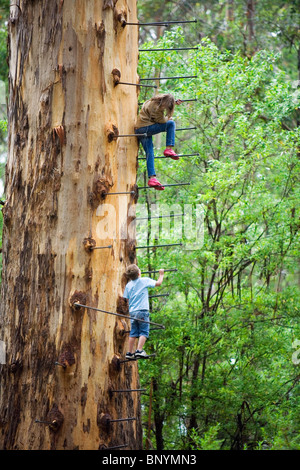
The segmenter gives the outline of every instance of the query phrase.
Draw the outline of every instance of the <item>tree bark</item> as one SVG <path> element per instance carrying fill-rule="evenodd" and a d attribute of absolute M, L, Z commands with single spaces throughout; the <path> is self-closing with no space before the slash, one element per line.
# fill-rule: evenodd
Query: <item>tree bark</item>
<path fill-rule="evenodd" d="M 0 367 L 0 449 L 69 449 L 90 450 L 126 444 L 127 449 L 140 449 L 142 445 L 139 393 L 110 393 L 111 389 L 139 389 L 137 362 L 120 364 L 126 351 L 129 322 L 124 318 L 84 308 L 74 308 L 74 301 L 114 313 L 123 306 L 117 301 L 123 291 L 125 266 L 134 260 L 134 228 L 126 239 L 126 230 L 134 214 L 136 198 L 129 194 L 108 196 L 107 192 L 129 192 L 136 183 L 137 140 L 131 137 L 115 138 L 115 134 L 133 134 L 137 108 L 137 87 L 114 85 L 112 70 L 117 67 L 124 82 L 137 83 L 138 27 L 122 25 L 122 19 L 136 23 L 136 0 L 53 0 L 49 2 L 21 0 L 9 25 L 9 75 L 10 91 L 9 114 L 9 147 L 6 171 L 6 203 L 4 207 L 2 300 L 0 318 L 0 336 L 6 345 L 6 364 Z M 113 422 L 108 420 L 133 417 L 133 421 Z M 113 247 L 93 250 L 89 248 L 109 245 Z"/>

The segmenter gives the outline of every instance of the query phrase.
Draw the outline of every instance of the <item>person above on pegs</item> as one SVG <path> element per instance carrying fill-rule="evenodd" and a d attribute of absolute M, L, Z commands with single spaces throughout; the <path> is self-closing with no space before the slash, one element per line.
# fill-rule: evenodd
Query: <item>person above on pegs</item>
<path fill-rule="evenodd" d="M 147 277 L 141 277 L 141 272 L 137 265 L 131 263 L 126 270 L 126 275 L 129 281 L 126 285 L 123 296 L 123 298 L 128 299 L 129 305 L 129 312 L 131 319 L 131 330 L 129 336 L 129 350 L 126 354 L 126 358 L 131 360 L 141 358 L 148 358 L 148 356 L 143 349 L 144 344 L 149 336 L 149 302 L 148 289 L 162 285 L 164 274 L 164 269 L 159 269 L 159 277 L 157 281 Z M 135 341 L 138 337 L 138 343 L 136 351 L 134 352 Z"/>
<path fill-rule="evenodd" d="M 154 152 L 152 136 L 166 131 L 166 148 L 164 151 L 164 156 L 169 157 L 175 160 L 179 159 L 178 155 L 174 152 L 173 148 L 175 144 L 175 133 L 176 125 L 172 118 L 173 112 L 174 114 L 175 105 L 179 105 L 183 102 L 181 100 L 177 100 L 170 94 L 160 94 L 162 95 L 157 95 L 144 103 L 137 119 L 135 130 L 135 134 L 139 136 L 139 134 L 147 134 L 147 136 L 142 136 L 137 138 L 142 145 L 146 154 L 147 170 L 149 179 L 148 186 L 160 190 L 164 190 L 164 188 L 156 177 L 154 161 Z"/>

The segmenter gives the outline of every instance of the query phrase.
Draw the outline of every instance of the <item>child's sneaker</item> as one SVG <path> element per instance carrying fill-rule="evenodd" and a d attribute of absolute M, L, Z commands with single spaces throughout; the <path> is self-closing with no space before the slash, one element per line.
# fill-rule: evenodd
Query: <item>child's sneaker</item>
<path fill-rule="evenodd" d="M 147 358 L 149 357 L 144 350 L 136 350 L 135 354 L 135 358 Z"/>
<path fill-rule="evenodd" d="M 127 352 L 125 358 L 130 360 L 134 360 L 135 358 L 135 354 L 133 353 Z"/>
<path fill-rule="evenodd" d="M 164 156 L 169 157 L 175 160 L 178 160 L 179 158 L 179 156 L 173 151 L 175 150 L 169 149 L 165 149 L 164 154 Z"/>
<path fill-rule="evenodd" d="M 148 182 L 148 186 L 151 187 L 152 187 L 158 190 L 164 190 L 165 188 L 161 184 L 155 177 L 151 177 Z"/>

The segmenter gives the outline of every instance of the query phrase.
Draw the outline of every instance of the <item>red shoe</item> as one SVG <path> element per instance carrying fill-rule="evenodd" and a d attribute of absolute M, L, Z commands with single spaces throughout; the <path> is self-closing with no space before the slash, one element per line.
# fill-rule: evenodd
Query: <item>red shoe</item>
<path fill-rule="evenodd" d="M 148 186 L 151 187 L 152 187 L 158 190 L 163 190 L 165 189 L 161 184 L 155 177 L 151 177 L 148 182 Z"/>
<path fill-rule="evenodd" d="M 164 156 L 169 157 L 175 160 L 178 160 L 179 158 L 179 156 L 171 149 L 165 149 L 164 154 Z"/>

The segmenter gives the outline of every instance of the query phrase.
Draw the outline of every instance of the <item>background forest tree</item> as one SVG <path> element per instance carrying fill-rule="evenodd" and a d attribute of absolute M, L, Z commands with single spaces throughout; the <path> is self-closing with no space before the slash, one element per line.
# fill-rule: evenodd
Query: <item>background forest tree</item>
<path fill-rule="evenodd" d="M 190 251 L 175 247 L 137 251 L 141 270 L 176 267 L 179 271 L 168 275 L 160 292 L 170 296 L 151 300 L 153 321 L 166 324 L 166 331 L 153 331 L 147 346 L 149 352 L 157 352 L 157 359 L 139 365 L 141 385 L 149 387 L 150 393 L 142 398 L 145 448 L 166 449 L 299 449 L 298 421 L 299 409 L 299 362 L 295 342 L 300 339 L 298 320 L 300 304 L 299 237 L 299 156 L 300 2 L 272 0 L 180 1 L 138 0 L 140 22 L 197 18 L 197 24 L 167 27 L 163 26 L 140 28 L 140 49 L 198 46 L 192 51 L 140 52 L 139 77 L 196 75 L 197 79 L 160 81 L 160 92 L 171 92 L 178 98 L 198 100 L 178 106 L 174 118 L 179 128 L 192 127 L 197 129 L 177 132 L 177 151 L 181 154 L 199 154 L 175 162 L 164 159 L 156 160 L 157 172 L 163 184 L 189 181 L 191 186 L 139 195 L 140 217 L 147 209 L 149 218 L 165 214 L 159 208 L 174 207 L 184 213 L 184 204 L 201 204 L 204 210 L 204 245 Z M 180 222 L 173 216 L 169 227 L 156 219 L 138 221 L 139 245 L 180 242 Z M 5 19 L 8 3 L 1 1 L 2 13 L 0 54 L 5 54 Z M 143 186 L 146 179 L 144 153 L 139 151 L 138 185 Z M 162 155 L 164 137 L 156 140 L 156 155 Z M 140 103 L 152 96 L 153 91 L 141 90 Z M 0 69 L 1 80 L 6 80 L 6 66 Z M 0 140 L 5 147 L 5 122 Z"/>
<path fill-rule="evenodd" d="M 137 363 L 131 364 L 130 373 L 124 368 L 118 369 L 118 357 L 124 357 L 127 337 L 121 334 L 127 325 L 111 315 L 96 314 L 94 309 L 101 309 L 101 313 L 113 312 L 119 308 L 119 297 L 122 293 L 122 276 L 129 261 L 126 243 L 120 232 L 127 219 L 127 210 L 134 210 L 134 198 L 127 197 L 128 191 L 136 182 L 137 139 L 116 139 L 115 132 L 130 134 L 136 118 L 137 95 L 135 87 L 115 87 L 111 69 L 118 67 L 131 83 L 136 80 L 138 57 L 138 28 L 123 28 L 119 19 L 127 13 L 134 23 L 137 19 L 136 0 L 118 0 L 118 6 L 105 0 L 34 2 L 25 0 L 11 5 L 8 27 L 9 95 L 8 116 L 8 153 L 5 171 L 5 196 L 3 234 L 3 263 L 0 317 L 0 449 L 48 450 L 67 449 L 88 450 L 121 447 L 137 450 L 142 447 L 139 395 L 129 392 L 138 388 Z M 98 220 L 104 218 L 107 225 L 117 229 L 107 234 Z M 123 397 L 114 395 L 114 391 L 125 388 L 128 392 Z M 109 199 L 109 209 L 106 215 L 103 200 Z M 111 422 L 120 422 L 121 426 L 110 426 Z M 4 362 L 3 343 L 7 349 Z M 78 302 L 87 306 L 79 307 Z"/>

